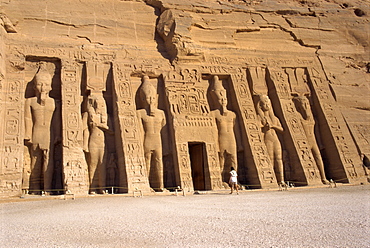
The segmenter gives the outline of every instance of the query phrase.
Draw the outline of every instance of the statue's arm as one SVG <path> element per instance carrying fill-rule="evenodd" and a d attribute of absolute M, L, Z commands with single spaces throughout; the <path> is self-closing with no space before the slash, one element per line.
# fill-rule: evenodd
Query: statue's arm
<path fill-rule="evenodd" d="M 32 127 L 33 125 L 32 120 L 32 116 L 30 103 L 30 99 L 26 99 L 25 106 L 24 114 L 25 122 L 25 133 L 24 140 L 27 141 L 31 142 L 32 132 Z"/>
<path fill-rule="evenodd" d="M 61 123 L 62 123 L 61 118 L 62 118 L 61 111 L 61 102 L 58 100 L 56 100 L 55 103 L 55 110 L 53 114 L 53 126 L 54 140 L 54 144 L 55 144 L 61 141 L 61 137 L 62 137 L 61 133 L 62 128 Z"/>
<path fill-rule="evenodd" d="M 319 150 L 323 150 L 325 148 L 322 138 L 318 124 L 318 123 L 315 118 L 313 118 L 314 128 L 314 134 L 316 142 L 319 148 Z"/>
<path fill-rule="evenodd" d="M 97 124 L 96 122 L 97 127 L 98 127 L 104 131 L 110 131 L 108 125 L 108 115 L 105 113 L 101 115 L 101 119 Z"/>
<path fill-rule="evenodd" d="M 83 131 L 83 149 L 85 152 L 89 152 L 88 145 L 89 136 L 88 121 L 88 112 L 84 112 L 82 115 Z"/>
<path fill-rule="evenodd" d="M 136 111 L 136 117 L 138 122 L 139 134 L 140 139 L 143 145 L 144 143 L 144 141 L 145 133 L 142 121 L 142 109 L 140 109 Z"/>
<path fill-rule="evenodd" d="M 283 128 L 279 119 L 275 116 L 274 119 L 274 125 L 271 127 L 274 128 L 276 131 L 283 132 Z"/>
<path fill-rule="evenodd" d="M 235 134 L 237 147 L 237 151 L 239 152 L 244 150 L 241 137 L 243 137 L 240 135 L 242 135 L 239 126 L 240 128 L 239 122 L 236 121 L 236 117 L 234 115 L 234 132 Z"/>
<path fill-rule="evenodd" d="M 166 117 L 164 111 L 161 111 L 162 119 L 162 126 L 163 128 L 166 124 Z"/>

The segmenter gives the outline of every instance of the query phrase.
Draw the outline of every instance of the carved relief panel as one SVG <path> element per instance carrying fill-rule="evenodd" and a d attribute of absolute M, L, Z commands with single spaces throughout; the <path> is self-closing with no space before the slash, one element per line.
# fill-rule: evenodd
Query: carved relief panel
<path fill-rule="evenodd" d="M 61 75 L 62 83 L 62 105 L 63 127 L 63 162 L 64 186 L 67 191 L 78 194 L 87 194 L 89 186 L 87 165 L 83 151 L 83 126 L 81 112 L 82 95 L 81 90 L 81 86 L 82 82 L 81 77 L 83 65 L 69 60 L 62 60 L 62 67 Z"/>
<path fill-rule="evenodd" d="M 365 178 L 364 171 L 361 165 L 360 156 L 357 154 L 355 145 L 343 118 L 335 103 L 330 91 L 328 83 L 323 77 L 322 73 L 317 68 L 309 68 L 308 72 L 309 76 L 309 82 L 314 92 L 313 99 L 318 115 L 319 121 L 323 130 L 326 134 L 322 138 L 324 145 L 330 149 L 326 151 L 329 160 L 328 171 L 328 175 L 335 180 L 339 182 L 365 182 Z"/>
<path fill-rule="evenodd" d="M 130 78 L 131 68 L 127 68 L 127 70 L 123 64 L 114 64 L 113 69 L 113 99 L 116 103 L 114 107 L 114 111 L 117 118 L 115 122 L 116 138 L 118 141 L 117 151 L 118 163 L 122 166 L 119 166 L 119 172 L 120 192 L 132 192 L 136 190 L 141 190 L 148 193 L 150 190 L 148 178 L 148 174 L 146 170 L 143 146 L 141 142 L 141 138 L 138 131 L 139 127 L 138 119 L 136 113 L 136 108 Z"/>
<path fill-rule="evenodd" d="M 252 97 L 247 79 L 247 75 L 245 70 L 239 68 L 238 72 L 231 75 L 231 79 L 234 90 L 235 88 L 236 99 L 240 110 L 242 122 L 242 130 L 245 137 L 244 142 L 247 171 L 248 184 L 253 188 L 267 187 L 275 187 L 277 184 L 277 180 L 268 153 L 263 137 Z M 258 88 L 254 90 L 260 91 L 262 90 L 267 92 L 264 81 L 259 80 L 264 84 L 262 85 L 258 84 Z M 259 78 L 265 78 L 261 74 L 264 69 L 258 68 L 260 69 L 252 68 L 257 70 L 259 74 Z M 248 75 L 254 75 L 252 72 Z"/>
<path fill-rule="evenodd" d="M 21 138 L 24 132 L 23 125 L 23 118 L 21 109 L 23 108 L 23 93 L 22 91 L 25 83 L 24 72 L 22 71 L 16 73 L 7 73 L 7 80 L 0 80 L 2 93 L 7 92 L 5 97 L 3 93 L 2 95 L 1 104 L 2 111 L 1 112 L 2 139 L 0 143 L 0 176 L 2 179 L 0 182 L 0 194 L 12 195 L 16 195 L 20 193 L 22 188 L 23 153 L 23 141 Z"/>
<path fill-rule="evenodd" d="M 302 115 L 297 110 L 297 108 L 293 100 L 293 96 L 302 96 L 301 100 L 307 99 L 305 95 L 309 95 L 309 88 L 307 84 L 307 76 L 304 68 L 287 68 L 283 69 L 277 68 L 268 68 L 271 82 L 276 91 L 276 98 L 279 102 L 281 107 L 280 110 L 283 123 L 286 128 L 285 137 L 286 143 L 286 148 L 289 155 L 290 163 L 292 167 L 289 180 L 293 181 L 296 185 L 315 184 L 327 183 L 325 175 L 324 168 L 320 153 L 317 148 L 314 131 L 314 122 L 313 117 L 309 120 L 303 119 Z M 307 127 L 307 135 L 305 131 L 304 126 Z M 311 145 L 308 139 L 312 140 Z M 317 165 L 314 157 L 318 161 Z M 309 121 L 311 125 L 307 125 Z"/>
<path fill-rule="evenodd" d="M 23 139 L 26 146 L 23 175 L 24 189 L 28 192 L 35 194 L 40 194 L 43 192 L 50 194 L 61 193 L 64 191 L 62 179 L 63 178 L 62 159 L 62 143 L 61 120 L 62 116 L 61 109 L 61 92 L 60 61 L 54 58 L 44 58 L 32 57 L 26 62 L 25 73 L 28 82 L 23 89 L 25 98 L 24 103 L 24 134 Z"/>
<path fill-rule="evenodd" d="M 215 189 L 221 187 L 221 177 L 218 159 L 217 150 L 215 149 L 216 143 L 217 130 L 214 119 L 210 114 L 210 110 L 207 99 L 207 91 L 208 83 L 200 81 L 200 75 L 198 69 L 185 69 L 181 70 L 179 74 L 171 73 L 165 80 L 165 88 L 170 116 L 169 121 L 172 129 L 173 143 L 175 144 L 173 148 L 175 152 L 174 157 L 175 163 L 177 167 L 175 170 L 178 185 L 189 190 L 193 190 L 198 183 L 193 181 L 192 175 L 192 171 L 197 170 L 194 166 L 203 166 L 204 176 L 204 189 Z M 193 152 L 189 150 L 194 143 L 204 146 L 204 151 L 202 155 L 198 154 L 195 156 L 203 156 L 204 164 L 195 165 L 191 160 L 191 156 L 193 156 Z"/>

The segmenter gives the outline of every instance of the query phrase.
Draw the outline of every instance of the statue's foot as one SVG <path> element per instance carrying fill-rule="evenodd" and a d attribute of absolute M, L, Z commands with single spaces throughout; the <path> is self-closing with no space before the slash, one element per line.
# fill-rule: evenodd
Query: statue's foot
<path fill-rule="evenodd" d="M 322 183 L 326 185 L 329 185 L 331 183 L 326 179 L 322 179 Z"/>
<path fill-rule="evenodd" d="M 287 186 L 287 184 L 283 181 L 282 181 L 278 184 L 283 187 Z"/>
<path fill-rule="evenodd" d="M 154 192 L 170 192 L 165 188 L 158 188 L 154 190 L 156 191 Z"/>

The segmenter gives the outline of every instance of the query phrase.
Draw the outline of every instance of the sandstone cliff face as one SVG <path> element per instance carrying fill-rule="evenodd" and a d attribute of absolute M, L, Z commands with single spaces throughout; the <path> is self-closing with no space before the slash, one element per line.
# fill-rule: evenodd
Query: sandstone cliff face
<path fill-rule="evenodd" d="M 45 190 L 85 192 L 94 185 L 101 190 L 113 185 L 121 192 L 131 192 L 137 189 L 148 191 L 161 181 L 147 164 L 142 140 L 146 133 L 137 117 L 136 110 L 143 108 L 138 92 L 142 76 L 147 75 L 158 92 L 158 107 L 164 111 L 167 121 L 161 132 L 164 170 L 160 176 L 167 188 L 179 186 L 191 189 L 222 189 L 222 169 L 215 118 L 212 113 L 217 107 L 208 94 L 214 76 L 218 76 L 227 92 L 228 103 L 227 108 L 236 113 L 236 128 L 237 157 L 241 182 L 256 187 L 270 187 L 276 185 L 279 174 L 285 174 L 285 179 L 302 185 L 315 184 L 320 180 L 320 164 L 310 146 L 310 142 L 299 113 L 294 104 L 294 97 L 305 96 L 310 100 L 316 121 L 316 140 L 324 162 L 326 178 L 341 182 L 364 181 L 368 172 L 360 162 L 360 154 L 370 155 L 370 100 L 370 54 L 369 50 L 370 8 L 368 1 L 322 0 L 205 0 L 201 1 L 161 0 L 124 1 L 120 0 L 40 1 L 2 0 L 0 7 L 0 146 L 0 188 L 3 195 L 18 194 L 21 189 L 38 191 Z M 37 96 L 33 87 L 35 76 L 41 70 L 46 70 L 52 77 L 50 96 L 60 105 L 60 135 L 48 151 L 51 161 L 40 164 L 39 173 L 34 171 L 32 144 L 24 144 L 26 120 L 23 111 L 26 99 Z M 92 132 L 83 116 L 89 112 L 88 102 L 95 96 L 103 94 L 107 119 L 102 159 L 100 177 L 91 176 L 89 154 L 84 147 L 86 129 Z M 279 135 L 285 172 L 277 172 L 273 157 L 269 156 L 260 127 L 257 104 L 260 95 L 269 95 L 275 113 L 285 131 Z M 39 186 L 40 181 L 46 181 L 47 167 L 52 165 L 49 186 Z M 198 166 L 204 168 L 200 179 L 194 180 Z M 196 158 L 206 162 L 198 165 L 191 161 Z"/>

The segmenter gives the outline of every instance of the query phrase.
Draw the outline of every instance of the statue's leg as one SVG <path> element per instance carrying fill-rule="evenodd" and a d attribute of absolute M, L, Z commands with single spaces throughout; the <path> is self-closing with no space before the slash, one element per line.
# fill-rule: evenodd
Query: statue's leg
<path fill-rule="evenodd" d="M 148 179 L 150 178 L 151 162 L 151 157 L 152 153 L 149 151 L 145 151 L 144 154 L 145 159 L 146 171 L 148 178 Z"/>
<path fill-rule="evenodd" d="M 98 184 L 95 182 L 97 181 L 96 179 L 97 175 L 96 175 L 98 163 L 99 163 L 98 150 L 96 149 L 90 148 L 89 151 L 90 151 L 89 158 L 89 162 L 90 162 L 88 167 L 89 169 L 90 188 L 90 193 L 95 193 L 97 190 Z"/>
<path fill-rule="evenodd" d="M 282 159 L 277 159 L 276 162 L 276 169 L 278 176 L 277 174 L 278 183 L 280 183 L 284 184 L 284 172 L 283 163 Z"/>
<path fill-rule="evenodd" d="M 22 190 L 26 191 L 24 193 L 28 194 L 28 193 L 30 186 L 31 165 L 31 148 L 28 146 L 24 146 L 24 161 L 22 173 Z"/>
<path fill-rule="evenodd" d="M 224 153 L 225 163 L 222 172 L 222 177 L 224 181 L 225 182 L 229 182 L 230 174 L 231 167 L 234 167 L 235 171 L 237 171 L 237 157 L 235 154 L 225 151 Z"/>
<path fill-rule="evenodd" d="M 231 153 L 229 154 L 230 160 L 230 166 L 234 167 L 234 168 L 236 172 L 238 168 L 237 157 L 236 153 Z"/>
<path fill-rule="evenodd" d="M 278 183 L 285 184 L 284 179 L 284 170 L 282 156 L 282 149 L 279 141 L 277 140 L 275 143 L 273 151 L 274 151 L 274 155 L 275 161 L 274 165 Z"/>
<path fill-rule="evenodd" d="M 326 178 L 324 167 L 324 166 L 319 149 L 318 149 L 317 145 L 314 145 L 311 150 L 315 161 L 319 171 L 321 180 L 323 184 L 329 184 L 329 182 Z"/>
<path fill-rule="evenodd" d="M 228 172 L 227 169 L 225 174 L 225 171 L 226 168 L 225 163 L 225 152 L 223 151 L 221 152 L 220 150 L 219 154 L 220 168 L 222 180 L 223 182 L 227 182 L 229 181 L 228 174 L 226 174 Z"/>
<path fill-rule="evenodd" d="M 155 150 L 153 154 L 155 163 L 155 175 L 157 183 L 156 184 L 158 189 L 156 190 L 163 191 L 164 187 L 163 174 L 163 168 L 162 153 L 161 151 Z"/>
<path fill-rule="evenodd" d="M 102 193 L 105 193 L 106 181 L 106 163 L 103 163 L 104 153 L 104 149 L 101 149 L 100 154 L 99 152 L 98 165 L 98 171 L 99 175 L 98 180 L 99 189 L 98 191 Z"/>
<path fill-rule="evenodd" d="M 41 193 L 42 181 L 41 183 L 42 173 L 42 168 L 43 160 L 42 162 L 43 157 L 42 150 L 37 146 L 32 146 L 31 151 L 31 163 L 30 168 L 31 166 L 30 182 L 30 186 L 29 188 L 31 193 Z"/>
<path fill-rule="evenodd" d="M 44 191 L 51 193 L 52 187 L 53 174 L 54 170 L 53 161 L 50 161 L 50 150 L 45 150 L 42 150 L 43 158 L 43 164 L 44 182 Z"/>

